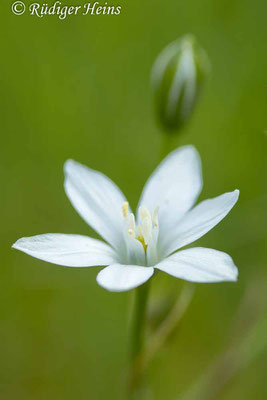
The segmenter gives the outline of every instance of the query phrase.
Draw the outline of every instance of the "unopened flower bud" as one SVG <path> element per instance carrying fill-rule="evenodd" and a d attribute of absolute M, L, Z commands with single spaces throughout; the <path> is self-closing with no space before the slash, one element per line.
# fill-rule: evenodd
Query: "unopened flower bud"
<path fill-rule="evenodd" d="M 209 63 L 208 58 L 205 52 L 197 43 L 194 37 L 190 35 L 187 35 L 169 44 L 159 55 L 154 64 L 152 71 L 152 86 L 154 97 L 156 116 L 165 131 L 176 131 L 181 128 L 191 115 L 195 105 L 204 80 L 209 70 Z"/>

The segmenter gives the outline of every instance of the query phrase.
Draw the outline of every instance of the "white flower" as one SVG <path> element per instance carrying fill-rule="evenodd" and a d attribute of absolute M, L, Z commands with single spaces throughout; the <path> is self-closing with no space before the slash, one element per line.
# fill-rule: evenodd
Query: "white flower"
<path fill-rule="evenodd" d="M 163 271 L 175 277 L 194 282 L 210 282 L 233 281 L 237 279 L 238 271 L 230 256 L 217 250 L 199 247 L 176 251 L 200 238 L 221 221 L 237 202 L 240 191 L 236 190 L 205 201 L 192 208 L 202 188 L 202 179 L 200 158 L 194 146 L 185 146 L 174 151 L 166 157 L 151 176 L 145 186 L 140 199 L 136 219 L 121 191 L 111 180 L 101 173 L 68 159 L 65 165 L 65 191 L 73 206 L 81 216 L 107 243 L 86 236 L 66 234 L 47 234 L 19 239 L 13 247 L 39 259 L 59 265 L 73 267 L 108 266 L 98 273 L 97 282 L 106 289 L 112 291 L 124 291 L 132 289 L 146 282 L 153 274 L 155 269 Z"/>

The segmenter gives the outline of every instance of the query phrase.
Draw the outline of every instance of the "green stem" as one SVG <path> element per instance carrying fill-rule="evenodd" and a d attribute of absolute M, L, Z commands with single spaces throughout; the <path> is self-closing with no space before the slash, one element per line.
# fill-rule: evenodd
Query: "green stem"
<path fill-rule="evenodd" d="M 133 363 L 137 356 L 140 352 L 144 344 L 145 328 L 146 313 L 147 307 L 149 288 L 149 281 L 136 289 L 135 290 L 135 301 L 133 313 L 132 327 L 131 348 L 131 360 Z"/>
<path fill-rule="evenodd" d="M 131 332 L 131 346 L 130 363 L 129 390 L 129 398 L 141 400 L 144 396 L 143 375 L 138 365 L 139 355 L 143 349 L 144 345 L 145 333 L 145 327 L 147 308 L 149 289 L 150 284 L 148 280 L 148 282 L 139 287 L 135 290 L 135 294 L 133 314 Z"/>

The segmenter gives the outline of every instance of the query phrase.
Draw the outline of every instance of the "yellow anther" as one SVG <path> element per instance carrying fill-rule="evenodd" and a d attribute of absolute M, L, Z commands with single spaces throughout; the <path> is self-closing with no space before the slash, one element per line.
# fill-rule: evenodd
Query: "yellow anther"
<path fill-rule="evenodd" d="M 123 201 L 122 208 L 123 216 L 125 219 L 128 215 L 129 204 L 126 200 L 124 203 Z"/>
<path fill-rule="evenodd" d="M 135 231 L 133 229 L 129 228 L 128 231 L 129 235 L 133 237 L 135 237 Z"/>

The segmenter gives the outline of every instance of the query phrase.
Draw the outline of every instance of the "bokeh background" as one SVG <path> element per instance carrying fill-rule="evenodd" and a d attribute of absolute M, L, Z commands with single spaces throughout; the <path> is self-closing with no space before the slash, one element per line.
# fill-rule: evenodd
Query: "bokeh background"
<path fill-rule="evenodd" d="M 198 285 L 193 301 L 179 328 L 149 366 L 147 377 L 155 400 L 177 400 L 225 347 L 233 335 L 233 326 L 238 320 L 237 341 L 241 343 L 254 320 L 266 318 L 267 259 L 266 232 L 267 29 L 267 4 L 265 0 L 247 0 L 159 1 L 121 0 L 122 11 L 119 16 L 77 16 L 61 21 L 54 17 L 16 16 L 12 14 L 9 0 L 1 3 L 0 20 L 2 28 L 0 74 L 1 87 L 0 108 L 1 130 L 0 163 L 1 192 L 0 323 L 0 399 L 9 400 L 126 399 L 126 390 L 129 306 L 131 293 L 117 294 L 108 293 L 95 283 L 98 268 L 76 269 L 59 267 L 32 258 L 9 248 L 18 237 L 50 232 L 93 234 L 72 207 L 63 191 L 63 164 L 66 159 L 73 158 L 105 173 L 121 187 L 134 207 L 144 183 L 160 160 L 162 140 L 161 132 L 155 124 L 149 82 L 151 66 L 160 50 L 171 41 L 186 33 L 194 33 L 208 54 L 212 65 L 212 72 L 193 117 L 180 136 L 172 140 L 171 147 L 191 143 L 200 151 L 203 164 L 204 187 L 200 200 L 239 188 L 241 192 L 240 201 L 226 219 L 196 244 L 230 252 L 239 268 L 240 276 L 238 283 Z M 242 368 L 216 398 L 220 400 L 263 399 L 267 397 L 266 371 L 267 367 L 266 347 L 262 346 L 263 335 L 257 328 L 249 346 L 245 345 L 250 355 L 241 360 Z M 160 302 L 168 293 L 181 290 L 182 283 L 161 273 L 153 281 L 152 300 Z M 240 304 L 248 291 L 248 296 L 240 316 Z"/>

